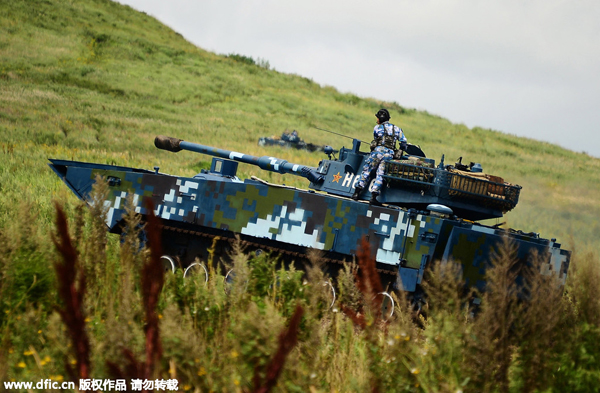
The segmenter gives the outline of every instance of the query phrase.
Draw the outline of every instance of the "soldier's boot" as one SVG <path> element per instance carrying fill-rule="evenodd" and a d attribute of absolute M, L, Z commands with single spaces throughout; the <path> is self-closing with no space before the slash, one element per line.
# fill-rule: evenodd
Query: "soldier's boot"
<path fill-rule="evenodd" d="M 377 198 L 379 194 L 378 192 L 372 192 L 370 201 L 368 202 L 372 205 L 378 206 L 382 206 L 382 203 L 377 200 Z"/>
<path fill-rule="evenodd" d="M 363 189 L 362 187 L 358 186 L 356 186 L 355 189 L 355 191 L 351 198 L 354 200 L 358 200 L 361 193 Z"/>

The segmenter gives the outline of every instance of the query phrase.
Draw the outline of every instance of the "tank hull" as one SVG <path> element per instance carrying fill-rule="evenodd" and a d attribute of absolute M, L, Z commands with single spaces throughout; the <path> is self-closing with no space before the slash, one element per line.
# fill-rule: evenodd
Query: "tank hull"
<path fill-rule="evenodd" d="M 238 237 L 252 248 L 274 250 L 298 261 L 305 260 L 307 249 L 317 249 L 328 262 L 332 271 L 352 261 L 364 237 L 369 242 L 383 280 L 396 288 L 411 292 L 418 291 L 425 271 L 436 260 L 453 260 L 461 264 L 467 285 L 485 289 L 485 270 L 496 247 L 507 238 L 515 245 L 520 263 L 526 264 L 532 250 L 543 256 L 545 263 L 543 270 L 558 277 L 564 285 L 571 254 L 553 241 L 532 234 L 500 229 L 424 211 L 393 206 L 377 206 L 343 197 L 266 183 L 257 179 L 241 180 L 234 176 L 224 176 L 213 173 L 202 173 L 190 178 L 176 176 L 140 169 L 53 159 L 50 166 L 81 200 L 88 200 L 97 175 L 107 179 L 110 191 L 104 204 L 108 209 L 106 223 L 110 232 L 120 234 L 127 198 L 131 197 L 136 211 L 144 217 L 147 213 L 146 200 L 153 200 L 154 214 L 162 219 L 164 252 L 174 257 L 184 269 L 197 257 L 207 259 L 207 246 L 218 239 L 228 242 Z"/>

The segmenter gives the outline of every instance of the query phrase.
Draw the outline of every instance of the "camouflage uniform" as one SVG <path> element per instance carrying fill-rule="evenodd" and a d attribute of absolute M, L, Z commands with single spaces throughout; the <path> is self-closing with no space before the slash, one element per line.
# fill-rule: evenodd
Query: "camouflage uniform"
<path fill-rule="evenodd" d="M 375 181 L 370 185 L 370 192 L 375 193 L 379 193 L 383 183 L 384 166 L 384 162 L 394 157 L 396 142 L 406 142 L 407 140 L 400 128 L 386 121 L 374 127 L 374 133 L 373 131 L 374 140 L 378 142 L 378 146 L 373 149 L 370 155 L 366 160 L 359 180 L 356 186 L 364 189 L 370 177 L 370 173 L 375 169 L 377 169 Z M 384 145 L 384 136 L 387 135 L 393 142 L 393 148 Z"/>
<path fill-rule="evenodd" d="M 289 137 L 289 141 L 293 143 L 297 143 L 300 142 L 300 139 L 297 131 L 295 130 L 293 130 Z"/>

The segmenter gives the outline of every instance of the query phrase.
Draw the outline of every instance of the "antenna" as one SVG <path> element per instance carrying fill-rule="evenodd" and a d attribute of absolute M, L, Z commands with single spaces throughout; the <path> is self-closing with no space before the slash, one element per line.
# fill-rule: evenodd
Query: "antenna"
<path fill-rule="evenodd" d="M 356 138 L 355 138 L 345 135 L 335 132 L 317 127 L 312 127 L 314 128 L 323 131 L 327 132 L 340 136 L 350 139 L 354 140 L 355 139 L 359 140 L 360 142 L 368 144 L 370 142 L 363 141 Z"/>

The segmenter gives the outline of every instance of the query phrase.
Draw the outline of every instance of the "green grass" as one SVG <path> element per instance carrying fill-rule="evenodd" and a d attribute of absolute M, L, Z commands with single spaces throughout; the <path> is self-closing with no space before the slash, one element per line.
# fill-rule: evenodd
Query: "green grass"
<path fill-rule="evenodd" d="M 1 330 L 0 379 L 66 378 L 66 366 L 74 357 L 55 307 L 59 305 L 53 263 L 58 258 L 51 241 L 55 216 L 53 201 L 60 201 L 71 220 L 72 236 L 81 239 L 80 254 L 90 276 L 90 289 L 85 305 L 95 379 L 108 376 L 106 360 L 120 360 L 123 344 L 139 354 L 144 350 L 144 322 L 139 283 L 141 256 L 133 256 L 112 236 L 103 240 L 93 220 L 78 213 L 78 200 L 47 166 L 48 157 L 132 166 L 191 176 L 207 165 L 211 158 L 187 152 L 174 154 L 154 149 L 153 138 L 160 134 L 260 156 L 271 155 L 314 167 L 322 157 L 315 153 L 257 146 L 258 138 L 296 129 L 305 141 L 337 147 L 352 145 L 350 140 L 314 129 L 322 128 L 369 141 L 376 111 L 383 106 L 391 111 L 392 121 L 403 128 L 410 142 L 420 145 L 430 158 L 480 162 L 486 172 L 523 186 L 519 205 L 504 217 L 511 227 L 557 239 L 575 252 L 567 294 L 562 298 L 559 317 L 543 308 L 507 310 L 540 329 L 548 325 L 549 344 L 525 326 L 518 326 L 516 337 L 502 341 L 487 329 L 499 327 L 469 320 L 454 306 L 440 306 L 419 329 L 407 309 L 398 309 L 398 316 L 386 329 L 361 331 L 341 313 L 325 313 L 317 301 L 319 291 L 301 291 L 305 280 L 278 270 L 267 260 L 258 261 L 247 274 L 253 285 L 226 297 L 216 274 L 208 287 L 186 283 L 178 275 L 167 278 L 160 304 L 164 354 L 156 374 L 168 378 L 173 363 L 183 385 L 202 390 L 239 391 L 250 389 L 256 365 L 266 365 L 277 345 L 277 338 L 298 300 L 306 309 L 298 346 L 289 356 L 278 391 L 366 391 L 376 384 L 383 391 L 476 391 L 482 389 L 524 391 L 543 390 L 586 391 L 597 382 L 599 329 L 597 257 L 600 210 L 600 160 L 546 143 L 486 129 L 467 127 L 407 106 L 342 93 L 331 87 L 321 86 L 304 77 L 270 70 L 266 60 L 254 60 L 246 54 L 219 56 L 192 45 L 181 36 L 149 16 L 113 2 L 101 0 L 0 0 L 0 324 Z M 306 188 L 304 178 L 268 173 L 247 165 L 239 165 L 240 178 L 255 175 L 266 180 Z M 344 304 L 354 304 L 360 297 L 349 273 L 340 289 Z M 287 276 L 284 294 L 267 290 Z M 481 321 L 494 320 L 495 299 Z M 503 343 L 504 359 L 495 358 L 493 349 Z M 547 357 L 545 366 L 536 360 L 536 352 Z M 449 293 L 441 282 L 439 293 Z"/>
<path fill-rule="evenodd" d="M 230 264 L 236 271 L 235 281 L 227 285 L 219 271 L 211 269 L 207 285 L 202 275 L 183 279 L 181 270 L 167 274 L 155 306 L 148 306 L 145 282 L 158 277 L 144 272 L 153 263 L 152 252 L 139 251 L 138 234 L 132 229 L 121 244 L 105 232 L 100 208 L 91 211 L 82 205 L 70 214 L 69 231 L 51 230 L 60 245 L 68 235 L 75 243 L 77 259 L 71 272 L 87 277 L 82 304 L 77 308 L 56 292 L 57 283 L 66 283 L 68 274 L 55 274 L 52 261 L 61 265 L 69 259 L 49 245 L 48 238 L 26 222 L 0 238 L 0 341 L 0 381 L 77 380 L 83 376 L 77 371 L 70 377 L 68 367 L 78 370 L 83 361 L 88 367 L 88 377 L 100 379 L 141 376 L 140 371 L 149 353 L 157 357 L 149 375 L 154 379 L 177 379 L 181 391 L 257 391 L 257 382 L 269 381 L 273 362 L 285 341 L 290 346 L 273 388 L 275 392 L 386 391 L 424 392 L 439 391 L 595 391 L 600 367 L 597 355 L 600 335 L 600 272 L 596 255 L 575 254 L 565 295 L 556 291 L 557 282 L 534 269 L 524 274 L 531 290 L 532 302 L 525 305 L 517 301 L 513 267 L 515 260 L 509 244 L 501 248 L 487 277 L 488 287 L 476 319 L 463 307 L 466 301 L 456 265 L 434 265 L 426 277 L 427 319 L 417 315 L 400 293 L 396 298 L 395 316 L 387 321 L 380 320 L 369 289 L 377 286 L 363 283 L 373 274 L 357 281 L 349 264 L 338 278 L 338 299 L 332 310 L 318 252 L 308 256 L 314 265 L 303 274 L 293 269 L 282 269 L 277 259 L 265 254 L 253 258 L 244 254 L 240 245 L 234 245 Z M 158 340 L 163 351 L 149 350 L 146 336 L 152 327 L 148 315 L 155 315 L 159 325 Z M 55 311 L 63 309 L 83 323 L 85 340 L 75 334 L 74 325 Z M 300 305 L 303 317 L 296 319 L 294 335 L 286 332 Z M 75 349 L 84 341 L 90 343 L 85 357 L 77 357 Z M 140 221 L 130 213 L 128 227 L 135 228 Z M 129 361 L 123 351 L 134 355 Z M 359 256 L 360 265 L 369 261 Z"/>
<path fill-rule="evenodd" d="M 480 162 L 485 170 L 523 187 L 520 205 L 505 217 L 511 226 L 568 242 L 572 238 L 579 244 L 598 249 L 598 218 L 600 214 L 600 160 L 552 145 L 481 128 L 470 129 L 426 112 L 339 92 L 331 87 L 323 87 L 304 77 L 276 72 L 245 55 L 219 56 L 192 45 L 178 34 L 147 15 L 110 1 L 4 1 L 0 10 L 0 153 L 3 163 L 0 170 L 0 226 L 14 218 L 14 203 L 25 198 L 38 202 L 41 220 L 48 220 L 50 201 L 57 197 L 71 201 L 75 198 L 63 194 L 59 181 L 46 166 L 46 158 L 62 158 L 151 168 L 157 164 L 167 173 L 194 175 L 199 163 L 210 159 L 187 152 L 176 155 L 156 150 L 152 142 L 155 135 L 160 134 L 256 155 L 275 155 L 293 162 L 316 166 L 320 155 L 290 150 L 257 147 L 257 139 L 262 136 L 280 135 L 286 129 L 296 129 L 306 141 L 338 147 L 351 145 L 350 140 L 314 129 L 319 127 L 369 141 L 375 112 L 381 106 L 389 107 L 394 121 L 401 126 L 412 143 L 419 144 L 429 156 L 437 160 L 444 154 L 448 164 L 462 156 L 464 161 Z M 273 181 L 306 188 L 304 179 L 262 172 L 258 169 L 244 165 L 239 169 L 242 176 L 256 175 Z"/>

